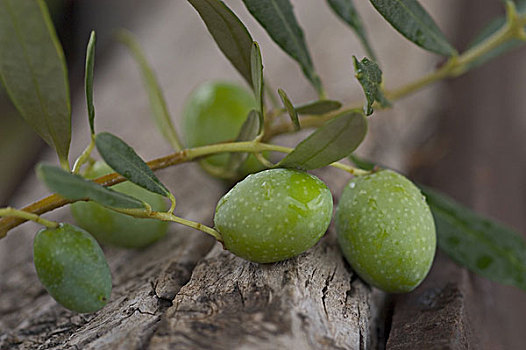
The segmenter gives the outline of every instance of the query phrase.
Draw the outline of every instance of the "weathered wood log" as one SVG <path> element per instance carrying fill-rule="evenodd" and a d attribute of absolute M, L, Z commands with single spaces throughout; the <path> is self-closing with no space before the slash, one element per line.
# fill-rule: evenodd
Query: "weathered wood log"
<path fill-rule="evenodd" d="M 383 296 L 375 293 L 349 270 L 342 258 L 332 233 L 313 249 L 299 257 L 275 264 L 261 265 L 247 262 L 217 247 L 196 267 L 189 283 L 180 290 L 150 343 L 152 349 L 206 349 L 235 349 L 239 348 L 260 349 L 276 348 L 320 349 L 324 348 L 341 349 L 376 348 L 378 340 L 376 325 L 381 323 L 380 316 Z"/>

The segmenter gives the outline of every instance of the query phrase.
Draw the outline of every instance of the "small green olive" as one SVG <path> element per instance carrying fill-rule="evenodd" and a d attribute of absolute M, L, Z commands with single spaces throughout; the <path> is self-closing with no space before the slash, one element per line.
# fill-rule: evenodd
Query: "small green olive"
<path fill-rule="evenodd" d="M 141 248 L 153 243 L 164 236 L 169 223 L 157 220 L 136 218 L 110 210 L 94 202 L 77 202 L 71 205 L 71 211 L 75 220 L 78 225 L 92 234 L 99 242 L 116 246 L 128 248 Z M 130 182 L 126 182 L 110 187 L 119 192 L 127 194 L 150 204 L 155 211 L 162 211 L 166 210 L 167 206 L 165 199 L 161 196 L 146 190 Z M 85 175 L 88 178 L 94 178 L 105 175 L 112 172 L 111 168 L 103 162 L 96 162 L 89 173 Z"/>
<path fill-rule="evenodd" d="M 34 263 L 39 279 L 49 293 L 58 303 L 71 310 L 81 313 L 93 312 L 102 308 L 108 301 L 110 297 L 112 286 L 111 274 L 106 260 L 102 250 L 94 238 L 87 232 L 77 227 L 67 224 L 61 224 L 57 229 L 49 228 L 40 230 L 35 237 L 33 247 Z"/>
<path fill-rule="evenodd" d="M 187 99 L 183 113 L 184 131 L 188 148 L 235 140 L 250 111 L 256 108 L 256 101 L 253 93 L 242 87 L 231 83 L 214 81 L 205 83 L 197 87 Z M 240 169 L 241 176 L 259 171 L 263 169 L 262 165 L 251 154 Z M 226 167 L 229 157 L 227 153 L 206 157 L 203 169 L 207 170 L 206 163 L 216 167 Z"/>
<path fill-rule="evenodd" d="M 217 204 L 214 221 L 216 229 L 220 232 L 224 240 L 225 248 L 238 256 L 254 262 L 265 263 L 281 261 L 298 255 L 315 245 L 326 231 L 331 220 L 333 207 L 332 196 L 326 185 L 319 179 L 304 172 L 285 169 L 272 169 L 250 175 L 242 181 L 236 184 Z"/>
<path fill-rule="evenodd" d="M 401 175 L 389 170 L 383 170 L 376 173 L 355 178 L 345 187 L 337 208 L 335 221 L 339 244 L 348 262 L 363 280 L 387 292 L 409 292 L 418 286 L 429 272 L 436 249 L 436 234 L 433 218 L 425 199 L 418 188 L 410 181 Z"/>

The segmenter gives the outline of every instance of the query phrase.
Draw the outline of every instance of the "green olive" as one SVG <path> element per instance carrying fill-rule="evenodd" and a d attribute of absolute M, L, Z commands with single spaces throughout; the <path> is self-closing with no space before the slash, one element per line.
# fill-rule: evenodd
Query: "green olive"
<path fill-rule="evenodd" d="M 221 142 L 234 141 L 249 113 L 252 109 L 256 109 L 256 101 L 252 92 L 240 86 L 231 83 L 214 81 L 205 83 L 197 87 L 187 99 L 183 113 L 184 131 L 187 147 L 197 147 Z M 203 166 L 204 170 L 209 171 L 208 165 L 219 168 L 226 167 L 229 158 L 229 154 L 218 154 L 205 158 Z M 242 176 L 262 170 L 263 166 L 251 154 L 239 170 Z"/>
<path fill-rule="evenodd" d="M 168 223 L 157 220 L 136 218 L 110 210 L 94 202 L 77 202 L 71 205 L 71 211 L 75 220 L 78 225 L 92 234 L 99 242 L 116 246 L 128 248 L 141 248 L 153 243 L 163 237 L 167 231 Z M 110 187 L 119 192 L 127 194 L 150 204 L 155 211 L 163 211 L 167 209 L 167 203 L 163 197 L 154 193 L 148 191 L 130 182 L 126 182 Z M 112 172 L 111 168 L 103 162 L 96 162 L 89 172 L 86 176 L 88 178 L 96 178 Z"/>
<path fill-rule="evenodd" d="M 81 313 L 93 312 L 102 308 L 109 300 L 112 287 L 111 274 L 106 260 L 102 250 L 94 238 L 87 232 L 77 227 L 67 224 L 62 224 L 57 228 L 48 228 L 40 230 L 35 237 L 33 247 L 34 263 L 39 279 L 49 293 L 58 303 L 71 310 Z"/>
<path fill-rule="evenodd" d="M 326 231 L 331 220 L 333 207 L 332 196 L 326 185 L 319 179 L 304 172 L 285 169 L 272 169 L 250 175 L 242 181 L 236 184 L 219 202 L 217 206 L 214 221 L 216 228 L 223 237 L 225 248 L 238 256 L 254 262 L 265 263 L 281 261 L 298 255 L 315 245 Z"/>
<path fill-rule="evenodd" d="M 409 292 L 418 286 L 429 272 L 436 249 L 436 235 L 433 217 L 423 195 L 413 183 L 401 175 L 389 170 L 384 170 L 372 174 L 355 178 L 345 187 L 338 205 L 335 221 L 339 244 L 348 262 L 363 280 L 387 292 Z"/>

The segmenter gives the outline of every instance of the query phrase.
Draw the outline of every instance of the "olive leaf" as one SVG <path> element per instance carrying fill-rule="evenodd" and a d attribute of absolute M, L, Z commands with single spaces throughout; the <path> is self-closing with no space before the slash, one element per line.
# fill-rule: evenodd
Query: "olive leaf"
<path fill-rule="evenodd" d="M 302 105 L 294 107 L 298 114 L 316 115 L 320 115 L 328 113 L 339 109 L 343 106 L 340 102 L 332 100 L 319 100 L 313 102 Z"/>
<path fill-rule="evenodd" d="M 353 60 L 356 77 L 362 86 L 367 102 L 364 107 L 364 111 L 366 115 L 370 115 L 373 111 L 372 107 L 375 101 L 379 102 L 382 107 L 390 106 L 390 103 L 383 94 L 381 86 L 382 80 L 382 72 L 375 62 L 365 58 L 360 61 L 358 61 L 354 55 Z"/>
<path fill-rule="evenodd" d="M 187 0 L 197 11 L 220 49 L 223 53 L 248 83 L 252 87 L 252 83 L 251 62 L 251 52 L 253 40 L 247 29 L 234 13 L 221 1 L 217 0 Z"/>
<path fill-rule="evenodd" d="M 140 158 L 134 150 L 121 139 L 109 133 L 106 132 L 97 134 L 95 141 L 97 149 L 106 163 L 119 174 L 134 183 L 152 192 L 168 197 L 170 193 L 144 161 Z"/>
<path fill-rule="evenodd" d="M 295 109 L 292 103 L 286 94 L 284 90 L 280 89 L 278 89 L 278 93 L 281 99 L 283 104 L 289 115 L 293 123 L 295 130 L 300 130 L 301 127 L 300 124 L 297 111 Z"/>
<path fill-rule="evenodd" d="M 144 204 L 140 201 L 132 197 L 102 186 L 92 181 L 85 179 L 78 175 L 70 173 L 58 167 L 44 164 L 37 165 L 37 175 L 46 185 L 50 190 L 59 194 L 69 200 L 92 200 L 104 206 L 118 208 L 144 208 Z"/>
<path fill-rule="evenodd" d="M 369 0 L 372 4 L 381 15 L 400 33 L 409 40 L 421 47 L 429 51 L 446 56 L 453 56 L 458 53 L 452 46 L 428 13 L 417 0 Z"/>
<path fill-rule="evenodd" d="M 256 99 L 257 105 L 259 109 L 258 117 L 260 118 L 258 123 L 259 127 L 258 134 L 263 127 L 264 123 L 264 90 L 263 67 L 261 54 L 259 46 L 257 42 L 253 42 L 251 53 L 251 67 L 253 88 Z"/>
<path fill-rule="evenodd" d="M 94 122 L 95 114 L 95 110 L 93 100 L 93 82 L 94 68 L 95 52 L 96 36 L 95 31 L 92 31 L 89 40 L 87 47 L 86 61 L 85 66 L 85 89 L 88 114 L 90 129 L 92 134 L 95 134 Z"/>
<path fill-rule="evenodd" d="M 436 224 L 439 247 L 458 263 L 479 274 L 491 280 L 504 284 L 513 285 L 526 291 L 526 242 L 520 235 L 501 224 L 483 217 L 449 198 L 427 187 L 423 187 L 422 190 L 432 211 Z"/>
<path fill-rule="evenodd" d="M 314 169 L 326 166 L 347 156 L 357 148 L 363 140 L 367 132 L 367 121 L 365 117 L 362 113 L 355 111 L 348 111 L 330 120 L 295 147 L 295 149 L 276 165 L 280 167 L 297 168 L 307 170 Z"/>
<path fill-rule="evenodd" d="M 302 30 L 297 21 L 293 12 L 293 8 L 289 0 L 242 0 L 249 11 L 264 28 L 273 40 L 289 55 L 300 64 L 304 74 L 314 87 L 319 94 L 323 91 L 321 81 L 314 68 L 311 57 L 306 44 Z"/>
<path fill-rule="evenodd" d="M 175 151 L 180 151 L 183 147 L 175 127 L 173 123 L 164 97 L 160 86 L 155 75 L 146 58 L 141 47 L 131 33 L 121 30 L 116 37 L 129 49 L 137 63 L 141 71 L 145 87 L 148 93 L 150 104 L 154 119 L 159 130 L 164 137 L 170 144 Z"/>
<path fill-rule="evenodd" d="M 326 0 L 336 15 L 349 25 L 350 28 L 355 32 L 362 44 L 365 49 L 368 56 L 375 60 L 376 60 L 374 52 L 368 40 L 366 32 L 361 18 L 352 0 Z"/>
<path fill-rule="evenodd" d="M 258 134 L 260 129 L 260 122 L 259 111 L 251 110 L 248 115 L 241 128 L 236 138 L 236 142 L 249 141 L 254 140 Z M 230 154 L 227 169 L 231 169 L 235 171 L 240 167 L 247 158 L 249 154 L 245 152 L 236 152 Z"/>
<path fill-rule="evenodd" d="M 11 99 L 21 115 L 50 146 L 54 147 L 63 167 L 69 169 L 68 156 L 71 137 L 71 110 L 67 70 L 63 51 L 52 24 L 49 13 L 43 0 L 26 1 L 14 0 L 0 0 L 0 78 Z"/>

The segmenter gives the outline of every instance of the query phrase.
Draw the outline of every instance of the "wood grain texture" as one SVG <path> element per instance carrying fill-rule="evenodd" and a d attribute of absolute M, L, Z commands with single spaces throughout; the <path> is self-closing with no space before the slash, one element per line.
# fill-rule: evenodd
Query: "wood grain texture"
<path fill-rule="evenodd" d="M 196 267 L 190 281 L 178 294 L 151 342 L 151 349 L 270 349 L 373 349 L 377 347 L 376 325 L 382 321 L 378 317 L 381 310 L 380 295 L 375 301 L 375 293 L 352 272 L 342 258 L 332 233 L 314 248 L 300 256 L 280 263 L 260 265 L 247 262 L 217 247 Z"/>
<path fill-rule="evenodd" d="M 476 292 L 471 289 L 468 273 L 460 268 L 440 253 L 434 264 L 431 274 L 419 288 L 410 294 L 395 297 L 393 303 L 393 312 L 387 345 L 387 349 L 478 349 L 481 343 L 480 334 L 474 333 L 481 330 L 475 328 L 467 309 L 467 304 L 480 299 Z"/>

